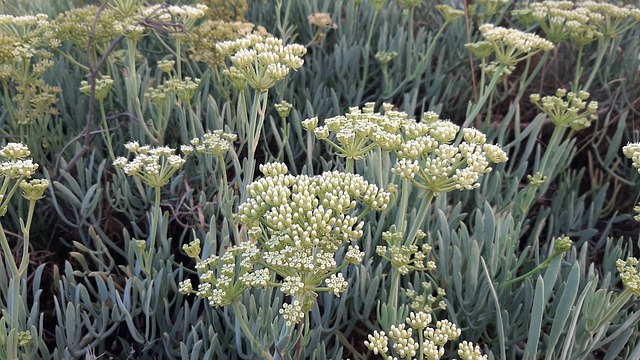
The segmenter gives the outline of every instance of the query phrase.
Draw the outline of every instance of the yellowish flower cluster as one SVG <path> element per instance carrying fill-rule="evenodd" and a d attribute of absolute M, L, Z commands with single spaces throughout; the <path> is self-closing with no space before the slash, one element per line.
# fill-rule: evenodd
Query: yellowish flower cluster
<path fill-rule="evenodd" d="M 584 129 L 590 126 L 592 121 L 597 120 L 598 103 L 595 101 L 586 102 L 590 95 L 587 91 L 569 92 L 563 89 L 557 89 L 555 96 L 547 96 L 540 98 L 540 94 L 532 94 L 529 99 L 539 108 L 543 111 L 556 126 L 565 127 L 569 127 L 577 131 Z"/>
<path fill-rule="evenodd" d="M 171 176 L 183 166 L 186 160 L 180 156 L 175 154 L 175 150 L 167 147 L 158 147 L 140 146 L 138 142 L 129 142 L 124 147 L 136 156 L 130 161 L 125 157 L 118 157 L 114 162 L 115 167 L 123 170 L 127 175 L 137 177 L 149 186 L 156 188 L 162 187 L 169 183 Z"/>
<path fill-rule="evenodd" d="M 302 58 L 306 53 L 306 48 L 298 44 L 284 45 L 281 39 L 255 34 L 251 34 L 243 38 L 231 41 L 226 41 L 216 44 L 218 51 L 230 57 L 232 66 L 223 73 L 239 85 L 244 83 L 259 91 L 265 91 L 274 86 L 276 82 L 287 76 L 290 71 L 299 69 L 304 63 Z"/>
<path fill-rule="evenodd" d="M 492 45 L 495 58 L 497 63 L 506 66 L 514 66 L 519 62 L 531 57 L 541 51 L 547 52 L 554 48 L 553 43 L 532 33 L 525 32 L 515 29 L 506 28 L 489 24 L 484 24 L 479 27 L 484 39 Z"/>
<path fill-rule="evenodd" d="M 403 324 L 391 325 L 388 335 L 383 331 L 376 331 L 368 336 L 368 340 L 364 341 L 364 345 L 375 354 L 381 356 L 385 359 L 407 358 L 411 359 L 417 357 L 436 360 L 444 356 L 446 343 L 460 337 L 461 331 L 457 326 L 446 319 L 440 320 L 432 325 L 432 318 L 430 314 L 422 312 L 412 312 Z M 484 360 L 488 358 L 481 354 L 479 347 L 469 342 L 465 341 L 458 346 L 458 354 L 462 360 Z M 392 348 L 397 357 L 390 357 L 389 344 L 390 339 L 393 343 Z M 414 337 L 417 332 L 420 336 L 418 341 Z"/>
<path fill-rule="evenodd" d="M 640 296 L 640 275 L 638 272 L 638 260 L 634 257 L 629 257 L 626 261 L 621 259 L 616 260 L 616 265 L 617 269 L 620 274 L 620 277 L 626 289 L 632 292 L 636 296 Z"/>
<path fill-rule="evenodd" d="M 348 265 L 361 263 L 364 254 L 355 243 L 363 235 L 361 218 L 370 210 L 384 210 L 389 203 L 390 195 L 357 175 L 335 172 L 327 172 L 317 176 L 289 176 L 286 164 L 270 163 L 259 166 L 264 177 L 246 187 L 250 197 L 238 207 L 237 220 L 247 226 L 251 241 L 229 248 L 220 257 L 213 255 L 203 260 L 194 255 L 199 249 L 199 244 L 190 244 L 184 248 L 188 255 L 199 259 L 196 268 L 200 273 L 200 284 L 195 294 L 207 299 L 212 306 L 222 306 L 233 301 L 247 288 L 254 287 L 276 286 L 286 295 L 291 297 L 291 301 L 283 304 L 280 312 L 287 324 L 292 325 L 301 321 L 314 304 L 318 292 L 326 291 L 338 296 L 347 290 L 348 283 L 341 271 Z M 188 281 L 180 285 L 184 293 L 192 292 L 193 287 Z M 335 253 L 341 253 L 343 262 L 338 265 Z"/>

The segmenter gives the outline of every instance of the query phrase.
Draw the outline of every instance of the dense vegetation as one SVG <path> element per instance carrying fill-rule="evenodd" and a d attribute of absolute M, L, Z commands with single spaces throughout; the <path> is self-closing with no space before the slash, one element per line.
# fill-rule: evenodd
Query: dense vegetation
<path fill-rule="evenodd" d="M 0 358 L 326 359 L 404 358 L 417 359 L 640 359 L 640 278 L 637 259 L 640 204 L 634 208 L 640 183 L 640 145 L 637 125 L 640 118 L 640 10 L 630 5 L 589 2 L 481 0 L 474 1 L 366 0 L 206 0 L 172 4 L 136 0 L 0 2 L 0 46 L 1 223 L 0 240 Z"/>

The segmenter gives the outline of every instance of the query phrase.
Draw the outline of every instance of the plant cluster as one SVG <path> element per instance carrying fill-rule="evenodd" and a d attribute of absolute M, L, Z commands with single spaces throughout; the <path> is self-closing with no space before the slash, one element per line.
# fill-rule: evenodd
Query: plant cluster
<path fill-rule="evenodd" d="M 640 185 L 640 147 L 636 132 L 639 71 L 640 10 L 634 6 L 592 2 L 540 1 L 525 4 L 499 0 L 432 6 L 420 0 L 296 1 L 192 0 L 179 4 L 130 0 L 71 2 L 56 0 L 0 5 L 0 117 L 0 303 L 0 358 L 19 359 L 135 358 L 198 359 L 557 359 L 639 358 L 640 280 L 636 238 L 640 207 L 628 194 Z"/>

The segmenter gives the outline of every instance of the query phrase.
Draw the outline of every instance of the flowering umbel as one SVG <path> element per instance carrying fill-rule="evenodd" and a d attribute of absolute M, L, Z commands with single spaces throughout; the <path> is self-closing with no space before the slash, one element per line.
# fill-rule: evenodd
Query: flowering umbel
<path fill-rule="evenodd" d="M 410 358 L 418 357 L 433 360 L 439 359 L 444 355 L 446 342 L 460 338 L 461 330 L 447 319 L 440 320 L 433 324 L 431 314 L 423 312 L 411 312 L 403 324 L 392 325 L 387 334 L 383 331 L 376 331 L 368 336 L 368 340 L 364 341 L 364 345 L 375 354 L 385 359 Z M 482 360 L 487 359 L 486 355 L 482 355 L 478 346 L 464 340 L 458 347 L 458 354 L 462 360 Z M 392 343 L 392 350 L 398 357 L 392 357 L 389 350 L 390 339 Z M 414 338 L 417 334 L 418 340 Z"/>
<path fill-rule="evenodd" d="M 259 166 L 264 177 L 248 185 L 249 198 L 238 207 L 237 220 L 248 228 L 248 234 L 251 240 L 229 248 L 220 256 L 213 255 L 197 262 L 196 268 L 200 273 L 200 283 L 195 294 L 207 299 L 212 306 L 224 306 L 236 300 L 245 289 L 253 287 L 277 286 L 291 301 L 285 302 L 280 312 L 287 324 L 292 325 L 301 321 L 314 304 L 318 292 L 326 291 L 338 296 L 347 289 L 348 283 L 341 271 L 350 264 L 360 264 L 364 255 L 356 243 L 363 234 L 363 217 L 369 210 L 384 210 L 389 203 L 390 195 L 357 175 L 337 172 L 328 172 L 315 176 L 289 176 L 286 165 L 279 163 L 270 163 Z M 186 292 L 191 291 L 191 284 L 184 283 L 180 286 Z M 185 251 L 192 251 L 196 244 L 185 247 Z M 342 254 L 340 264 L 336 259 L 336 253 Z"/>
<path fill-rule="evenodd" d="M 408 118 L 406 113 L 393 110 L 390 104 L 383 104 L 384 113 L 374 113 L 374 103 L 368 103 L 361 109 L 354 107 L 347 114 L 326 119 L 323 126 L 318 126 L 318 118 L 306 119 L 302 124 L 307 131 L 314 133 L 315 137 L 328 143 L 339 155 L 349 159 L 358 160 L 377 147 L 385 151 L 394 152 L 398 160 L 392 170 L 399 178 L 409 180 L 420 189 L 438 194 L 455 190 L 472 189 L 479 187 L 478 181 L 481 175 L 492 170 L 490 165 L 504 162 L 508 160 L 506 153 L 497 145 L 486 143 L 486 136 L 476 129 L 463 129 L 463 141 L 458 145 L 453 144 L 460 128 L 448 120 L 441 120 L 437 114 L 430 112 L 424 114 L 421 122 Z"/>
<path fill-rule="evenodd" d="M 150 187 L 162 187 L 169 183 L 171 176 L 184 165 L 186 160 L 179 155 L 175 155 L 175 150 L 168 147 L 158 147 L 140 146 L 138 142 L 130 142 L 125 145 L 128 151 L 135 155 L 133 159 L 129 160 L 125 157 L 118 157 L 114 162 L 114 166 L 123 170 L 127 175 L 137 177 Z"/>
<path fill-rule="evenodd" d="M 225 41 L 217 44 L 218 51 L 230 57 L 232 66 L 223 72 L 229 78 L 239 87 L 243 82 L 260 91 L 265 91 L 274 86 L 276 82 L 287 76 L 290 71 L 300 69 L 304 62 L 302 58 L 306 53 L 306 48 L 298 44 L 285 45 L 281 39 L 257 34 L 251 34 L 233 41 Z"/>
<path fill-rule="evenodd" d="M 555 96 L 547 96 L 540 98 L 540 94 L 532 94 L 529 99 L 539 108 L 543 111 L 556 126 L 563 127 L 569 127 L 577 132 L 590 126 L 592 121 L 597 120 L 598 103 L 595 101 L 586 102 L 590 95 L 587 91 L 569 92 L 563 89 L 557 89 Z"/>

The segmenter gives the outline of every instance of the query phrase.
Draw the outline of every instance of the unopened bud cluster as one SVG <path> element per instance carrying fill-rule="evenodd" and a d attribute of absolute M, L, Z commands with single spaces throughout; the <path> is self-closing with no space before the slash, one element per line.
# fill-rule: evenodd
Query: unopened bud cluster
<path fill-rule="evenodd" d="M 541 51 L 546 52 L 552 50 L 554 47 L 553 43 L 535 34 L 513 29 L 496 26 L 487 23 L 480 26 L 479 29 L 485 41 L 489 43 L 482 43 L 484 44 L 491 45 L 494 56 L 497 65 L 502 65 L 506 67 L 514 66 L 519 62 L 531 57 Z"/>
<path fill-rule="evenodd" d="M 410 358 L 423 358 L 437 360 L 444 356 L 447 342 L 460 338 L 461 331 L 457 326 L 446 319 L 440 320 L 433 324 L 431 314 L 420 312 L 412 312 L 403 324 L 392 325 L 387 334 L 383 331 L 376 331 L 368 335 L 368 339 L 363 344 L 375 354 L 381 356 L 385 359 Z M 469 342 L 465 341 L 458 346 L 458 354 L 462 360 L 478 360 L 487 359 L 486 355 L 482 355 L 478 347 Z M 391 341 L 392 351 L 388 348 Z M 392 357 L 394 352 L 397 357 Z M 418 337 L 418 333 L 423 336 Z"/>
<path fill-rule="evenodd" d="M 619 258 L 616 262 L 616 267 L 619 273 L 620 273 L 620 277 L 626 289 L 630 291 L 635 295 L 640 297 L 640 274 L 638 274 L 638 260 L 634 257 L 629 257 L 626 261 Z"/>
<path fill-rule="evenodd" d="M 183 157 L 175 154 L 175 150 L 165 146 L 153 148 L 147 145 L 142 146 L 137 142 L 130 142 L 124 145 L 129 152 L 134 154 L 132 161 L 125 157 L 118 157 L 113 163 L 115 167 L 123 170 L 127 175 L 137 177 L 150 187 L 162 187 L 169 183 L 170 179 L 176 171 L 180 169 L 186 161 Z"/>
<path fill-rule="evenodd" d="M 527 26 L 535 23 L 539 26 L 549 40 L 556 43 L 569 39 L 582 46 L 586 45 L 603 36 L 610 38 L 617 37 L 640 21 L 640 10 L 631 5 L 621 6 L 606 2 L 584 1 L 580 2 L 566 1 L 547 1 L 530 3 L 529 8 L 515 10 L 511 13 Z"/>
<path fill-rule="evenodd" d="M 388 245 L 376 247 L 376 253 L 390 262 L 397 269 L 400 274 L 405 275 L 412 271 L 431 271 L 436 269 L 436 263 L 427 259 L 431 251 L 431 246 L 424 244 L 420 247 L 412 244 L 408 245 L 402 244 L 403 233 L 396 231 L 386 231 L 382 233 L 382 237 Z M 418 240 L 424 238 L 425 234 L 420 230 L 418 236 Z"/>
<path fill-rule="evenodd" d="M 632 164 L 634 168 L 638 169 L 639 174 L 640 172 L 640 143 L 630 143 L 623 147 L 623 154 L 628 158 L 632 160 Z M 636 214 L 634 218 L 636 221 L 640 222 L 640 203 L 634 207 L 634 211 Z"/>
<path fill-rule="evenodd" d="M 425 113 L 422 122 L 413 124 L 407 128 L 405 141 L 397 148 L 396 153 L 399 159 L 392 171 L 401 178 L 410 180 L 414 185 L 423 190 L 438 194 L 458 190 L 471 190 L 479 187 L 480 176 L 493 170 L 490 165 L 505 162 L 509 159 L 506 154 L 499 146 L 486 143 L 486 136 L 478 130 L 472 128 L 462 129 L 463 141 L 457 145 L 452 144 L 459 130 L 458 126 L 448 121 L 440 120 L 435 113 Z"/>
<path fill-rule="evenodd" d="M 364 223 L 360 217 L 370 210 L 384 210 L 389 203 L 390 195 L 357 175 L 337 172 L 327 172 L 317 176 L 291 176 L 286 166 L 278 162 L 259 165 L 264 177 L 247 186 L 249 198 L 238 206 L 237 220 L 248 228 L 249 241 L 227 249 L 224 255 L 219 257 L 214 255 L 197 263 L 196 268 L 200 273 L 200 284 L 195 292 L 198 296 L 207 298 L 212 306 L 222 306 L 228 304 L 248 288 L 272 286 L 278 287 L 292 301 L 284 303 L 280 313 L 288 325 L 293 325 L 301 321 L 306 313 L 311 310 L 319 291 L 328 291 L 339 297 L 347 288 L 349 284 L 340 271 L 349 264 L 360 264 L 364 254 L 355 243 L 363 234 Z M 199 247 L 199 241 L 184 248 L 190 257 Z M 192 287 L 189 281 L 180 286 L 186 292 L 190 292 Z M 336 263 L 336 252 L 342 253 L 343 263 Z"/>
<path fill-rule="evenodd" d="M 107 96 L 113 85 L 114 81 L 110 76 L 106 75 L 99 78 L 101 79 L 96 80 L 95 91 L 95 98 L 99 101 L 104 100 Z M 91 85 L 86 81 L 81 81 L 80 91 L 86 95 L 90 95 L 91 91 Z"/>
<path fill-rule="evenodd" d="M 230 150 L 232 142 L 237 141 L 237 135 L 232 133 L 224 133 L 223 130 L 214 130 L 214 131 L 204 134 L 203 139 L 195 138 L 191 140 L 192 148 L 187 148 L 183 149 L 183 152 L 191 150 L 192 151 L 194 150 L 200 153 L 217 156 L 221 156 L 225 154 Z"/>
<path fill-rule="evenodd" d="M 282 40 L 272 37 L 267 37 L 257 34 L 250 34 L 243 38 L 232 41 L 224 41 L 216 45 L 218 51 L 230 57 L 232 66 L 223 72 L 239 88 L 246 84 L 259 91 L 265 91 L 274 86 L 276 82 L 287 76 L 290 71 L 300 69 L 304 62 L 302 58 L 306 53 L 306 48 L 298 44 L 284 45 Z"/>
<path fill-rule="evenodd" d="M 29 180 L 35 173 L 38 168 L 38 164 L 34 163 L 32 159 L 28 158 L 31 153 L 27 146 L 21 143 L 9 143 L 0 149 L 0 156 L 2 159 L 0 162 L 0 176 L 4 177 L 0 191 L 0 216 L 4 216 L 13 195 L 18 188 L 22 188 L 22 194 L 27 200 L 34 201 L 41 199 L 45 191 L 49 185 L 49 181 L 44 179 L 35 179 Z"/>
<path fill-rule="evenodd" d="M 303 127 L 308 131 L 313 132 L 316 138 L 329 144 L 340 156 L 355 160 L 361 159 L 372 150 L 378 147 L 383 150 L 394 152 L 397 156 L 398 160 L 392 170 L 400 178 L 409 180 L 420 188 L 437 194 L 454 190 L 478 188 L 480 176 L 492 170 L 490 165 L 505 162 L 508 158 L 499 146 L 486 143 L 486 136 L 476 129 L 463 129 L 464 141 L 458 145 L 452 145 L 460 128 L 451 122 L 439 119 L 438 115 L 432 112 L 425 113 L 421 122 L 408 118 L 406 113 L 393 110 L 390 104 L 383 104 L 384 113 L 374 112 L 375 103 L 368 103 L 361 109 L 356 107 L 350 108 L 347 114 L 326 119 L 321 127 L 317 117 L 303 120 Z"/>
<path fill-rule="evenodd" d="M 435 289 L 435 295 L 433 294 L 431 281 L 426 281 L 421 284 L 422 291 L 419 292 L 413 289 L 406 289 L 405 292 L 410 301 L 410 308 L 415 311 L 429 313 L 433 313 L 439 310 L 446 310 L 446 302 L 443 300 L 446 293 L 445 289 L 441 288 Z"/>
<path fill-rule="evenodd" d="M 592 121 L 597 120 L 598 103 L 595 101 L 586 102 L 590 95 L 587 91 L 580 91 L 576 93 L 567 91 L 563 89 L 558 89 L 555 96 L 547 96 L 540 98 L 540 94 L 532 94 L 529 99 L 539 108 L 543 111 L 556 126 L 563 127 L 569 127 L 577 132 L 590 126 Z"/>
<path fill-rule="evenodd" d="M 11 179 L 27 179 L 31 177 L 38 168 L 38 164 L 34 163 L 32 159 L 28 158 L 31 154 L 27 146 L 21 143 L 9 143 L 0 150 L 0 156 L 4 158 L 0 164 L 0 174 L 6 178 Z"/>

